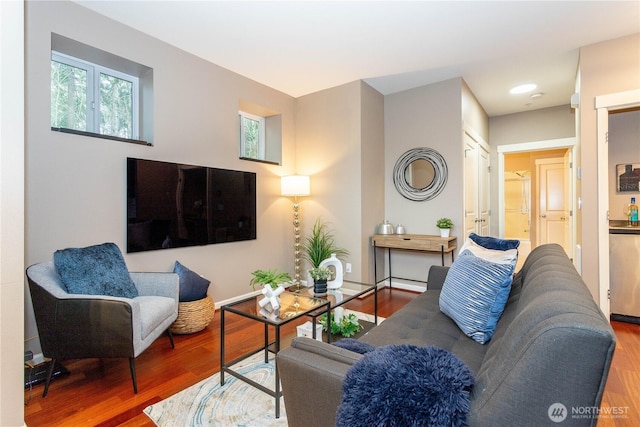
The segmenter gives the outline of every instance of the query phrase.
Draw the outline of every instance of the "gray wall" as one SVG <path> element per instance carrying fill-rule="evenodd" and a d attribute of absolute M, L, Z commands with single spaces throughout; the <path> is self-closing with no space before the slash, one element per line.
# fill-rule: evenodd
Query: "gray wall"
<path fill-rule="evenodd" d="M 450 235 L 458 237 L 459 245 L 463 240 L 462 232 L 463 228 L 463 129 L 466 125 L 487 140 L 488 118 L 461 78 L 449 80 L 385 96 L 385 218 L 379 218 L 379 223 L 386 219 L 395 225 L 401 223 L 409 234 L 439 235 L 435 220 L 441 217 L 450 217 L 455 224 Z M 432 200 L 416 202 L 404 198 L 395 188 L 392 177 L 393 169 L 398 158 L 408 150 L 417 147 L 428 147 L 436 150 L 446 159 L 448 170 L 448 181 L 442 193 Z M 392 258 L 394 275 L 416 280 L 426 280 L 429 265 L 441 263 L 439 254 L 412 253 L 395 251 Z"/>
<path fill-rule="evenodd" d="M 291 213 L 291 201 L 280 196 L 280 176 L 294 172 L 295 152 L 294 99 L 92 12 L 71 2 L 26 2 L 26 91 L 26 264 L 50 260 L 55 250 L 67 247 L 79 247 L 109 241 L 116 243 L 123 251 L 126 246 L 126 156 L 257 172 L 257 240 L 124 255 L 128 266 L 133 271 L 170 271 L 176 259 L 213 281 L 209 293 L 217 302 L 249 292 L 250 271 L 260 268 L 281 268 L 292 271 L 292 230 L 285 219 Z M 154 146 L 150 147 L 88 137 L 51 132 L 49 119 L 50 51 L 52 32 L 154 68 Z M 238 159 L 237 113 L 240 99 L 282 113 L 283 166 L 268 165 Z M 30 309 L 26 319 L 27 346 L 37 352 L 35 324 Z"/>
<path fill-rule="evenodd" d="M 366 281 L 370 279 L 372 261 L 367 241 L 384 209 L 384 191 L 382 167 L 384 156 L 384 137 L 383 133 L 384 97 L 361 81 L 357 81 L 297 98 L 296 117 L 296 145 L 298 173 L 311 175 L 311 196 L 302 201 L 302 229 L 308 233 L 317 217 L 328 223 L 335 230 L 336 244 L 351 251 L 345 261 L 352 263 L 353 272 L 345 277 L 351 280 Z"/>
<path fill-rule="evenodd" d="M 497 218 L 499 214 L 498 201 L 498 147 L 513 144 L 575 137 L 575 110 L 568 105 L 541 109 L 525 112 L 493 117 L 489 119 L 490 144 L 491 150 L 490 155 L 494 173 L 491 174 L 491 210 L 495 215 L 491 225 L 492 235 L 498 235 L 499 225 Z"/>

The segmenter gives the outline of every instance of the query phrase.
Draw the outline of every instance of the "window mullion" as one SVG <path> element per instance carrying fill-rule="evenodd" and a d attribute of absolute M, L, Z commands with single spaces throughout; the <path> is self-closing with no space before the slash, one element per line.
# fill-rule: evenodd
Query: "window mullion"
<path fill-rule="evenodd" d="M 99 133 L 99 103 L 97 98 L 99 79 L 95 77 L 96 72 L 95 67 L 89 67 L 87 77 L 87 130 L 95 133 Z"/>

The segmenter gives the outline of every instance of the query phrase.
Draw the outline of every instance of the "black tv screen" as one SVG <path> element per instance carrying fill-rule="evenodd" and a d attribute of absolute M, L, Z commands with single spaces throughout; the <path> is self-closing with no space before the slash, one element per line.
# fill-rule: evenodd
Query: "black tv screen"
<path fill-rule="evenodd" d="M 127 158 L 127 252 L 135 252 L 256 239 L 256 173 L 139 159 Z"/>

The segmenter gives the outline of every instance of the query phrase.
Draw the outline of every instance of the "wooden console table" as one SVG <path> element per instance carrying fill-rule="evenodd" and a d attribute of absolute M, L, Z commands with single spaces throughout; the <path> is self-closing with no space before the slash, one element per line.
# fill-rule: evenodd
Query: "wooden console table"
<path fill-rule="evenodd" d="M 398 250 L 415 251 L 430 253 L 440 253 L 442 265 L 445 266 L 445 253 L 451 253 L 452 263 L 454 259 L 454 252 L 456 248 L 457 238 L 453 237 L 444 238 L 439 236 L 433 235 L 404 234 L 398 235 L 382 235 L 378 234 L 372 236 L 372 244 L 374 248 L 374 276 L 376 284 L 389 278 L 389 287 L 394 277 L 399 279 L 426 283 L 426 280 L 418 280 L 392 276 L 391 259 L 391 255 L 392 249 Z M 386 248 L 388 252 L 389 276 L 378 281 L 377 268 L 377 248 Z"/>

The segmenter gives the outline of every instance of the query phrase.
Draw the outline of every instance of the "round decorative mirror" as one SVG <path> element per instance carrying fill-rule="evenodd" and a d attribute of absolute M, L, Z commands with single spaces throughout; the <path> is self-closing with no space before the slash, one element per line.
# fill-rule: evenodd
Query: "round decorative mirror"
<path fill-rule="evenodd" d="M 447 179 L 447 166 L 445 161 L 441 154 L 434 150 L 426 147 L 422 147 L 409 150 L 400 157 L 394 166 L 393 177 L 394 184 L 399 193 L 404 197 L 410 200 L 417 201 L 424 201 L 433 199 L 444 189 Z"/>

